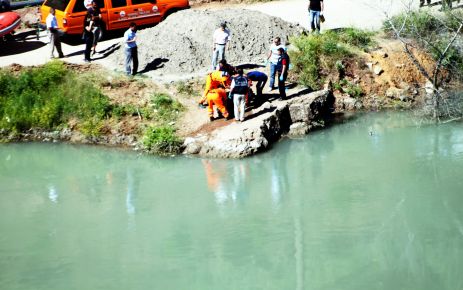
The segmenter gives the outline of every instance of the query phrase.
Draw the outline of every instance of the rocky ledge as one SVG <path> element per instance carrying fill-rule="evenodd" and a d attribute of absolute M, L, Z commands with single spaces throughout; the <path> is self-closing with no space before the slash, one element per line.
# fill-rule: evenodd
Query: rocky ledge
<path fill-rule="evenodd" d="M 324 126 L 326 120 L 329 119 L 333 109 L 335 100 L 331 90 L 325 90 L 310 93 L 305 90 L 294 93 L 293 97 L 287 100 L 276 100 L 272 102 L 268 102 L 248 114 L 246 121 L 241 123 L 235 122 L 206 134 L 200 134 L 186 138 L 184 145 L 185 149 L 183 154 L 188 154 L 199 155 L 204 157 L 221 158 L 241 158 L 253 155 L 266 150 L 273 143 L 285 136 L 297 136 L 304 135 L 316 128 Z"/>

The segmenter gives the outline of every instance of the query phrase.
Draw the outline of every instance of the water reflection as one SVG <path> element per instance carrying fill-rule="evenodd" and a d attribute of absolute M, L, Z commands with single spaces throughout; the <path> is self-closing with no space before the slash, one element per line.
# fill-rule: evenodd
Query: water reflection
<path fill-rule="evenodd" d="M 134 180 L 133 171 L 129 169 L 127 171 L 127 182 L 126 201 L 126 209 L 128 214 L 131 215 L 135 214 L 136 209 L 135 208 L 134 204 L 135 184 Z"/>
<path fill-rule="evenodd" d="M 239 201 L 244 201 L 248 195 L 247 188 L 247 179 L 250 175 L 249 168 L 246 162 L 242 161 L 209 160 L 202 160 L 203 165 L 209 190 L 214 193 L 216 203 L 219 205 L 223 205 L 229 201 L 235 203 Z"/>
<path fill-rule="evenodd" d="M 48 198 L 54 203 L 58 203 L 58 193 L 56 188 L 55 185 L 49 185 L 48 188 Z"/>

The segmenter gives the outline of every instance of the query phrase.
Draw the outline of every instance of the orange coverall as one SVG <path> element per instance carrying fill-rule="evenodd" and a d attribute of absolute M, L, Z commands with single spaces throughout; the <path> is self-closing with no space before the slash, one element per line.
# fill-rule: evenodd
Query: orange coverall
<path fill-rule="evenodd" d="M 199 102 L 201 104 L 207 104 L 209 117 L 213 117 L 213 107 L 215 104 L 225 118 L 229 117 L 228 116 L 228 112 L 224 104 L 226 101 L 227 96 L 226 92 L 224 88 L 229 87 L 230 83 L 230 79 L 229 75 L 221 71 L 215 71 L 207 75 L 205 90 L 202 97 Z"/>

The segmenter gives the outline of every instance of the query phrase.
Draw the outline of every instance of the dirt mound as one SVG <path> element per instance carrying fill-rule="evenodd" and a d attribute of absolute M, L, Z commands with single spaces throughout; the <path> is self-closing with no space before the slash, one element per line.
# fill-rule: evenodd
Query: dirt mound
<path fill-rule="evenodd" d="M 230 64 L 251 64 L 262 63 L 273 37 L 280 36 L 284 42 L 292 35 L 302 32 L 301 27 L 267 15 L 259 12 L 240 9 L 228 9 L 219 11 L 208 11 L 188 10 L 177 12 L 170 16 L 163 22 L 152 28 L 141 30 L 138 34 L 138 44 L 140 67 L 139 71 L 151 73 L 154 77 L 159 76 L 177 75 L 183 77 L 203 74 L 211 68 L 212 44 L 212 34 L 222 21 L 226 21 L 232 34 L 231 44 L 226 54 L 226 58 Z M 124 50 L 120 49 L 113 58 L 120 67 L 124 65 Z"/>

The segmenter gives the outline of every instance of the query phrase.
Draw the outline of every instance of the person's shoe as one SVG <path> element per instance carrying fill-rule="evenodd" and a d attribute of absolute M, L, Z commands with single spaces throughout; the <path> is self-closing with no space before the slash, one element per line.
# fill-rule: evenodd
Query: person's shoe
<path fill-rule="evenodd" d="M 212 122 L 214 121 L 214 117 L 209 117 L 209 121 Z"/>
<path fill-rule="evenodd" d="M 62 53 L 61 55 L 60 53 L 59 58 L 64 58 L 65 57 Z"/>
<path fill-rule="evenodd" d="M 267 91 L 269 93 L 271 93 L 274 89 L 270 87 L 269 87 Z"/>
<path fill-rule="evenodd" d="M 86 63 L 90 63 L 92 61 L 89 59 L 84 59 L 85 64 Z"/>

